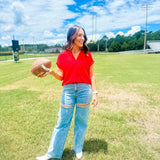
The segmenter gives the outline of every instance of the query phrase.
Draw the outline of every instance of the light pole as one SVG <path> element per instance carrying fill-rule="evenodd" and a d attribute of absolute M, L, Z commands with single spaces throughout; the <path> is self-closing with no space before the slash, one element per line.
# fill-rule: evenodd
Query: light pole
<path fill-rule="evenodd" d="M 105 51 L 108 52 L 107 45 L 108 37 L 106 36 L 104 37 L 105 43 Z"/>
<path fill-rule="evenodd" d="M 147 3 L 145 7 L 146 11 L 146 17 L 145 28 L 144 41 L 144 52 L 146 52 L 146 46 L 147 32 L 147 25 L 148 11 L 148 5 Z"/>

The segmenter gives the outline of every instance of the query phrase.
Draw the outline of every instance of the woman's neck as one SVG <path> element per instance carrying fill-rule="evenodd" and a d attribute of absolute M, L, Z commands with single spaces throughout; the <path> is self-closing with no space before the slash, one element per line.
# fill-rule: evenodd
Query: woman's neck
<path fill-rule="evenodd" d="M 71 51 L 73 55 L 75 55 L 79 54 L 80 50 L 81 49 L 77 47 L 73 47 Z"/>
<path fill-rule="evenodd" d="M 77 59 L 81 50 L 79 50 L 81 49 L 77 47 L 73 47 L 71 51 L 75 59 Z"/>

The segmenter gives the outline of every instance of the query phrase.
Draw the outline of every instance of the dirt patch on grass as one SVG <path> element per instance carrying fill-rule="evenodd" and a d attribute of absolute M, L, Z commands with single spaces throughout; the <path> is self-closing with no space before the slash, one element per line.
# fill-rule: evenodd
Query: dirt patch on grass
<path fill-rule="evenodd" d="M 50 85 L 50 80 L 43 78 L 44 79 L 40 78 L 36 78 L 32 76 L 25 78 L 18 81 L 14 82 L 11 84 L 6 85 L 2 87 L 0 87 L 0 90 L 9 90 L 16 89 L 24 87 L 28 89 L 26 90 L 35 91 L 44 91 L 48 89 L 49 87 L 48 82 Z"/>
<path fill-rule="evenodd" d="M 15 83 L 10 84 L 2 87 L 0 87 L 0 90 L 11 90 L 19 88 L 20 87 L 19 83 L 18 85 L 16 81 Z"/>
<path fill-rule="evenodd" d="M 17 81 L 11 84 L 5 85 L 7 86 L 0 87 L 0 90 L 11 90 L 20 88 L 25 87 L 27 90 L 32 91 L 39 91 L 43 93 L 39 96 L 39 99 L 45 99 L 50 100 L 54 99 L 54 100 L 58 98 L 59 99 L 60 99 L 62 90 L 61 87 L 61 86 L 58 82 L 58 84 L 53 81 L 54 86 L 53 84 L 52 86 L 50 79 L 34 78 L 36 77 L 31 76 L 29 77 L 28 77 L 24 79 Z"/>
<path fill-rule="evenodd" d="M 44 93 L 40 95 L 39 98 L 39 99 L 43 99 L 52 100 L 59 99 L 60 101 L 61 96 L 61 92 L 63 92 L 59 89 L 52 88 L 52 89 L 45 90 L 45 92 L 42 92 Z"/>
<path fill-rule="evenodd" d="M 101 81 L 99 92 L 99 104 L 96 109 L 105 109 L 113 111 L 124 116 L 128 124 L 132 124 L 136 126 L 140 129 L 140 131 L 138 137 L 137 137 L 142 144 L 146 144 L 148 149 L 149 150 L 157 156 L 155 157 L 160 157 L 160 97 L 158 92 L 156 92 L 157 88 L 151 84 L 128 84 L 124 86 L 119 84 L 108 84 L 104 82 L 102 83 Z"/>
<path fill-rule="evenodd" d="M 22 79 L 11 84 L 6 85 L 2 87 L 0 87 L 0 90 L 10 90 L 17 89 L 23 87 L 25 87 L 29 89 L 27 90 L 39 91 L 40 90 L 38 85 L 37 87 L 36 84 L 37 83 L 33 84 L 33 78 L 32 77 L 28 77 L 24 79 Z"/>
<path fill-rule="evenodd" d="M 148 100 L 147 98 L 143 96 L 139 93 L 134 91 L 132 88 L 127 87 L 121 88 L 123 87 L 118 84 L 109 84 L 106 86 L 105 84 L 100 91 L 99 89 L 99 106 L 106 108 L 106 107 L 110 109 L 111 110 L 122 111 L 120 110 L 130 109 L 134 108 L 136 105 L 140 105 L 142 106 L 146 104 Z"/>
<path fill-rule="evenodd" d="M 142 144 L 147 144 L 148 150 L 152 150 L 156 156 L 156 157 L 160 157 L 160 112 L 156 109 L 154 110 L 149 110 L 145 111 L 145 116 L 137 118 L 136 125 L 143 131 L 140 135 L 139 133 L 139 138 Z"/>

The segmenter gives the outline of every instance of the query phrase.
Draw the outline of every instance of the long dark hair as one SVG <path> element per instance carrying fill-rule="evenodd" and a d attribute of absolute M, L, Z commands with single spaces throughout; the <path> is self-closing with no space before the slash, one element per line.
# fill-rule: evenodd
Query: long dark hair
<path fill-rule="evenodd" d="M 87 40 L 87 36 L 85 31 L 82 27 L 75 25 L 71 27 L 70 27 L 67 33 L 67 41 L 65 47 L 66 50 L 71 50 L 72 48 L 72 46 L 76 37 L 75 35 L 78 30 L 81 29 L 82 29 L 84 33 L 84 37 L 83 48 L 82 46 L 81 50 L 84 50 L 85 55 L 88 55 L 88 46 L 85 44 Z"/>

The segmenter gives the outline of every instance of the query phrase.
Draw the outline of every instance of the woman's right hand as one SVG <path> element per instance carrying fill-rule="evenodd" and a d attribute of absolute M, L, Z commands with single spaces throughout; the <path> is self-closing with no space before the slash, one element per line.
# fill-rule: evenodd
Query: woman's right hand
<path fill-rule="evenodd" d="M 52 73 L 54 71 L 52 69 L 48 68 L 43 65 L 40 66 L 47 72 L 45 73 L 38 77 L 42 78 Z"/>
<path fill-rule="evenodd" d="M 41 78 L 45 77 L 53 72 L 52 70 L 50 71 L 49 71 L 45 73 L 38 77 Z"/>
<path fill-rule="evenodd" d="M 54 69 L 47 68 L 42 66 L 43 69 L 47 71 L 47 72 L 40 76 L 40 78 L 42 78 L 50 74 L 52 75 L 57 79 L 61 81 L 63 80 L 63 71 L 62 70 L 58 68 L 56 70 L 58 71 L 52 70 Z"/>

